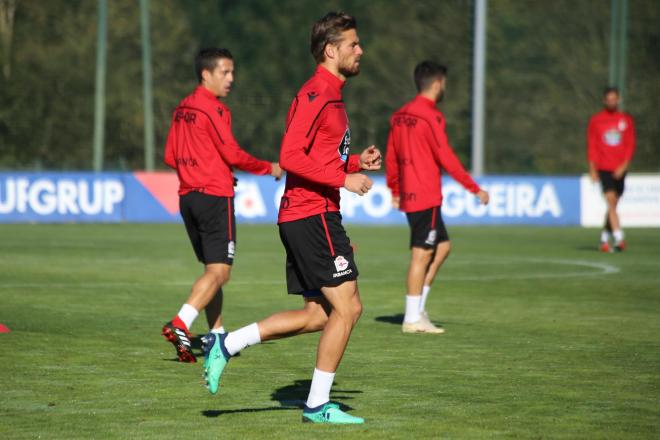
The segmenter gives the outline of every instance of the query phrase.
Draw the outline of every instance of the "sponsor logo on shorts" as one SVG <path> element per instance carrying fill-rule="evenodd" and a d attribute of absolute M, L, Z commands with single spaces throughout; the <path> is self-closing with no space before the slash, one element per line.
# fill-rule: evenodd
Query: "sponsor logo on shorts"
<path fill-rule="evenodd" d="M 336 278 L 351 274 L 352 273 L 352 269 L 349 269 L 339 272 L 333 274 L 333 278 Z"/>
<path fill-rule="evenodd" d="M 335 267 L 337 272 L 333 274 L 333 278 L 336 278 L 351 274 L 353 272 L 351 268 L 348 268 L 349 264 L 348 260 L 347 260 L 342 256 L 337 256 L 334 261 Z"/>
<path fill-rule="evenodd" d="M 334 261 L 334 262 L 337 272 L 346 271 L 344 270 L 348 267 L 349 263 L 343 256 L 337 256 Z"/>
<path fill-rule="evenodd" d="M 431 230 L 429 233 L 427 238 L 425 242 L 427 242 L 425 243 L 431 245 L 435 244 L 436 239 L 437 235 L 437 231 L 435 230 Z"/>
<path fill-rule="evenodd" d="M 234 258 L 235 250 L 235 243 L 234 241 L 230 241 L 228 244 L 228 258 Z"/>

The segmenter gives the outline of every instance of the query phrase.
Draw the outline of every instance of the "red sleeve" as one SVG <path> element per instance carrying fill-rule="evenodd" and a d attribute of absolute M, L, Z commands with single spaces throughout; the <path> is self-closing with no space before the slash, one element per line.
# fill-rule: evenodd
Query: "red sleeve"
<path fill-rule="evenodd" d="M 164 160 L 165 164 L 171 168 L 175 169 L 177 168 L 176 163 L 174 150 L 175 136 L 174 124 L 172 123 L 169 130 L 168 135 L 166 142 Z"/>
<path fill-rule="evenodd" d="M 210 123 L 215 126 L 216 130 L 210 130 L 214 139 L 214 143 L 218 151 L 226 163 L 243 171 L 259 175 L 269 174 L 272 170 L 272 166 L 270 162 L 257 159 L 242 149 L 234 137 L 231 127 L 231 120 L 225 121 L 219 116 L 215 115 L 214 112 L 209 112 L 212 116 Z"/>
<path fill-rule="evenodd" d="M 436 162 L 440 164 L 449 174 L 465 188 L 472 193 L 476 193 L 481 189 L 467 172 L 464 168 L 455 154 L 451 146 L 449 145 L 445 130 L 445 121 L 443 117 L 438 116 L 431 121 L 431 128 L 436 147 L 435 152 Z"/>
<path fill-rule="evenodd" d="M 362 169 L 360 163 L 360 154 L 353 154 L 348 157 L 346 172 L 349 173 L 356 173 L 361 171 Z"/>
<path fill-rule="evenodd" d="M 598 159 L 598 135 L 595 122 L 594 121 L 594 117 L 592 117 L 589 122 L 587 133 L 587 157 L 589 162 L 597 163 Z"/>
<path fill-rule="evenodd" d="M 625 132 L 623 139 L 625 150 L 625 160 L 630 161 L 634 154 L 636 147 L 636 133 L 633 118 L 628 114 L 627 121 L 629 128 Z"/>
<path fill-rule="evenodd" d="M 287 118 L 287 124 L 281 147 L 279 161 L 281 167 L 288 172 L 295 174 L 307 180 L 328 186 L 338 188 L 344 185 L 346 174 L 340 170 L 333 169 L 324 167 L 315 162 L 306 154 L 323 117 L 322 112 L 325 104 L 323 100 L 318 98 L 312 101 L 296 97 L 291 106 Z"/>
<path fill-rule="evenodd" d="M 398 161 L 393 140 L 393 128 L 391 128 L 388 137 L 385 162 L 386 160 L 386 182 L 391 191 L 393 196 L 397 197 L 400 193 L 399 184 L 399 176 Z"/>

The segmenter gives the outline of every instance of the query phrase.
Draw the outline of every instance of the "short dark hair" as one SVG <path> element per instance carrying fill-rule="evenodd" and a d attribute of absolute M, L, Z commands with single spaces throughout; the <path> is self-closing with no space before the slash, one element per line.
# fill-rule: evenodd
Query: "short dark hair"
<path fill-rule="evenodd" d="M 424 60 L 415 67 L 414 74 L 414 80 L 418 92 L 421 92 L 425 90 L 437 79 L 445 78 L 448 70 L 446 66 L 440 64 L 429 60 Z"/>
<path fill-rule="evenodd" d="M 341 33 L 348 30 L 357 29 L 357 24 L 355 18 L 343 12 L 330 12 L 313 24 L 311 35 L 310 51 L 318 64 L 325 60 L 324 50 L 327 44 L 335 44 L 341 41 Z"/>
<path fill-rule="evenodd" d="M 618 95 L 620 95 L 619 88 L 615 86 L 608 86 L 603 89 L 603 97 L 604 97 L 610 93 L 615 93 Z"/>
<path fill-rule="evenodd" d="M 198 80 L 201 84 L 202 78 L 202 73 L 205 69 L 211 72 L 214 70 L 219 59 L 225 58 L 233 60 L 233 56 L 229 50 L 225 48 L 217 48 L 213 47 L 211 48 L 205 48 L 200 50 L 195 57 L 195 69 Z"/>

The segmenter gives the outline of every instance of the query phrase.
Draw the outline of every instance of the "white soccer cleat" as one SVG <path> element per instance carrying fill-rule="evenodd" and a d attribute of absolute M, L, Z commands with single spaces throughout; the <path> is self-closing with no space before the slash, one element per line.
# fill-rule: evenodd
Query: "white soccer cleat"
<path fill-rule="evenodd" d="M 434 325 L 430 320 L 426 312 L 422 312 L 420 319 L 416 322 L 412 323 L 408 323 L 404 322 L 402 326 L 402 333 L 422 333 L 439 334 L 443 334 L 445 330 Z"/>

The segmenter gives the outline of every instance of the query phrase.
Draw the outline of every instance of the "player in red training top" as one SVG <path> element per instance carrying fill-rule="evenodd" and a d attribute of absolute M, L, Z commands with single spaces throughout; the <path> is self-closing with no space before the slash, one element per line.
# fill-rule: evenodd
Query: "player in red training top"
<path fill-rule="evenodd" d="M 431 61 L 425 61 L 415 66 L 414 79 L 418 93 L 416 97 L 394 113 L 390 120 L 390 130 L 386 154 L 387 185 L 391 189 L 394 207 L 406 213 L 411 232 L 410 246 L 411 257 L 407 280 L 407 290 L 405 313 L 402 329 L 403 333 L 444 333 L 443 329 L 433 325 L 425 310 L 426 300 L 437 273 L 450 251 L 450 241 L 441 214 L 442 195 L 441 190 L 442 168 L 469 191 L 477 195 L 482 203 L 487 204 L 489 199 L 488 193 L 480 189 L 462 166 L 449 144 L 445 130 L 445 117 L 436 107 L 443 97 L 447 71 L 446 67 Z"/>
<path fill-rule="evenodd" d="M 288 293 L 303 295 L 304 309 L 277 313 L 265 319 L 224 335 L 210 335 L 211 344 L 208 348 L 206 375 L 209 391 L 216 394 L 222 373 L 230 358 L 244 348 L 264 341 L 313 332 L 322 331 L 318 347 L 316 364 L 307 401 L 303 413 L 303 421 L 315 423 L 363 423 L 363 419 L 346 414 L 335 404 L 329 403 L 329 395 L 336 371 L 362 308 L 357 283 L 358 272 L 349 240 L 342 225 L 339 210 L 339 191 L 341 187 L 360 195 L 367 193 L 373 182 L 359 170 L 378 170 L 381 165 L 381 154 L 373 145 L 360 154 L 350 155 L 350 130 L 341 91 L 347 78 L 358 74 L 362 54 L 354 18 L 344 13 L 329 13 L 314 24 L 311 36 L 311 51 L 318 65 L 314 74 L 303 86 L 290 106 L 280 153 L 280 163 L 287 172 L 287 182 L 279 213 L 279 233 L 287 253 L 286 270 Z"/>
<path fill-rule="evenodd" d="M 175 110 L 167 140 L 165 154 L 165 163 L 177 171 L 179 182 L 180 209 L 189 237 L 198 260 L 205 265 L 204 274 L 193 283 L 189 297 L 173 320 L 164 325 L 162 335 L 175 346 L 180 362 L 196 362 L 191 348 L 189 329 L 201 309 L 205 309 L 208 325 L 212 332 L 223 332 L 221 316 L 223 297 L 222 287 L 229 279 L 235 252 L 236 236 L 234 204 L 234 178 L 232 172 L 233 167 L 255 174 L 270 174 L 279 179 L 282 173 L 279 164 L 258 160 L 240 148 L 232 133 L 230 112 L 228 107 L 218 99 L 228 96 L 233 80 L 234 64 L 232 54 L 226 49 L 211 48 L 202 50 L 196 55 L 195 64 L 199 84 L 192 94 L 183 99 Z"/>
<path fill-rule="evenodd" d="M 636 138 L 633 118 L 628 114 L 619 110 L 620 95 L 618 89 L 614 87 L 609 87 L 604 90 L 603 101 L 605 108 L 591 117 L 589 122 L 587 136 L 589 169 L 591 178 L 594 182 L 600 180 L 607 205 L 607 209 L 604 228 L 601 234 L 600 251 L 610 252 L 610 233 L 614 238 L 614 251 L 623 251 L 625 247 L 624 235 L 617 212 L 617 204 L 624 191 L 624 184 L 626 173 L 635 150 Z"/>

